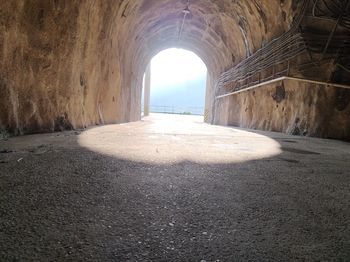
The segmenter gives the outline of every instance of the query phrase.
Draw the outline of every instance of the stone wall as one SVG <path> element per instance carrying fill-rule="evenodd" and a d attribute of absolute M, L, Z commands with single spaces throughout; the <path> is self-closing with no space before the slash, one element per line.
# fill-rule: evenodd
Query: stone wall
<path fill-rule="evenodd" d="M 207 121 L 211 122 L 215 116 L 214 123 L 305 135 L 349 139 L 349 99 L 349 90 L 329 87 L 290 80 L 248 91 L 222 99 L 214 107 L 215 85 L 220 75 L 289 29 L 302 1 L 287 0 L 281 1 L 227 1 L 223 0 L 207 1 L 191 0 L 189 8 L 191 12 L 183 22 L 183 11 L 188 1 L 163 0 L 20 0 L 16 1 L 0 0 L 0 138 L 13 134 L 19 134 L 56 131 L 99 124 L 118 123 L 140 119 L 140 111 L 142 76 L 150 59 L 158 52 L 169 47 L 181 47 L 196 52 L 207 65 L 209 73 L 206 100 Z M 183 23 L 183 32 L 178 33 Z"/>
<path fill-rule="evenodd" d="M 350 140 L 350 89 L 341 88 L 320 84 L 313 84 L 298 80 L 294 80 L 288 79 L 259 87 L 221 98 L 216 101 L 215 118 L 215 124 L 228 125 L 269 131 L 282 132 L 295 135 L 309 136 Z"/>
<path fill-rule="evenodd" d="M 55 131 L 74 128 L 82 128 L 89 125 L 129 120 L 126 116 L 127 109 L 122 107 L 120 102 L 123 95 L 121 92 L 117 42 L 115 38 L 108 38 L 108 29 L 112 22 L 113 14 L 116 10 L 106 1 L 46 1 L 40 0 L 14 1 L 0 0 L 0 7 L 0 127 L 14 134 Z"/>
<path fill-rule="evenodd" d="M 234 1 L 218 0 L 206 1 L 192 0 L 190 6 L 191 14 L 187 17 L 180 38 L 179 30 L 183 21 L 183 10 L 186 6 L 187 1 L 161 0 L 0 0 L 0 129 L 2 133 L 20 134 L 79 128 L 91 125 L 131 121 L 140 119 L 140 107 L 142 76 L 149 61 L 158 52 L 169 47 L 181 47 L 196 52 L 207 65 L 210 75 L 210 87 L 213 88 L 218 76 L 223 72 L 287 30 L 290 25 L 297 10 L 295 1 L 267 1 L 263 0 L 249 1 Z M 214 93 L 210 89 L 207 108 L 211 109 Z M 209 110 L 209 120 L 213 111 Z"/>

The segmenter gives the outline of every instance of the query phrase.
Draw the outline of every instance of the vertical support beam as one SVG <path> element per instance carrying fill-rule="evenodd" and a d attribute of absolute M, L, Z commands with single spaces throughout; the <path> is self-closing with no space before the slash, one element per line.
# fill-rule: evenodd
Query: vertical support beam
<path fill-rule="evenodd" d="M 213 103 L 215 103 L 215 89 L 213 93 L 213 88 L 209 72 L 207 72 L 206 87 L 204 111 L 204 122 L 209 123 L 212 121 L 213 115 Z M 214 96 L 214 100 L 213 98 Z"/>
<path fill-rule="evenodd" d="M 145 75 L 144 92 L 144 116 L 148 116 L 150 112 L 150 97 L 151 79 L 151 63 L 149 63 L 146 70 Z"/>

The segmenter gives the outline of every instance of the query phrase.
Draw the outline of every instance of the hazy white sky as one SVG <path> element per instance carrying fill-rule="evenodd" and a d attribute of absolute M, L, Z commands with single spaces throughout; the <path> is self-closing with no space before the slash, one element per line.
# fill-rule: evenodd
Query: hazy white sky
<path fill-rule="evenodd" d="M 205 65 L 201 59 L 197 55 L 192 52 L 182 49 L 172 48 L 160 52 L 152 59 L 151 64 L 151 86 L 152 90 L 167 87 L 165 86 L 180 84 L 193 80 L 201 78 L 205 78 L 207 73 L 207 69 Z"/>

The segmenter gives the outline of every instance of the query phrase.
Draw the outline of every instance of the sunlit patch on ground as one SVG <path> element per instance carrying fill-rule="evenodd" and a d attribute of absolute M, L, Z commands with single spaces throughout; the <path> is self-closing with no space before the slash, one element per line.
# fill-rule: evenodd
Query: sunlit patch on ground
<path fill-rule="evenodd" d="M 200 163 L 235 163 L 271 157 L 281 153 L 280 144 L 269 137 L 254 133 L 228 127 L 211 126 L 202 122 L 202 117 L 194 116 L 168 115 L 154 114 L 140 122 L 130 123 L 126 125 L 113 125 L 94 128 L 82 133 L 78 139 L 80 145 L 96 152 L 124 159 L 142 162 L 165 164 L 174 163 L 184 161 L 190 161 Z"/>

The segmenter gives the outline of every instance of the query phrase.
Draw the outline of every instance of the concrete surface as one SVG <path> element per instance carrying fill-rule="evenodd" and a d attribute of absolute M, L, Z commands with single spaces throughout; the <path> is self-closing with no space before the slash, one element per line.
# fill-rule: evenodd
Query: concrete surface
<path fill-rule="evenodd" d="M 91 128 L 85 131 L 75 131 L 18 137 L 0 141 L 0 261 L 347 261 L 350 257 L 350 176 L 350 145 L 344 142 L 292 136 L 282 134 L 208 125 L 201 122 L 201 118 L 189 116 L 152 115 L 142 121 L 120 125 L 114 125 Z"/>

